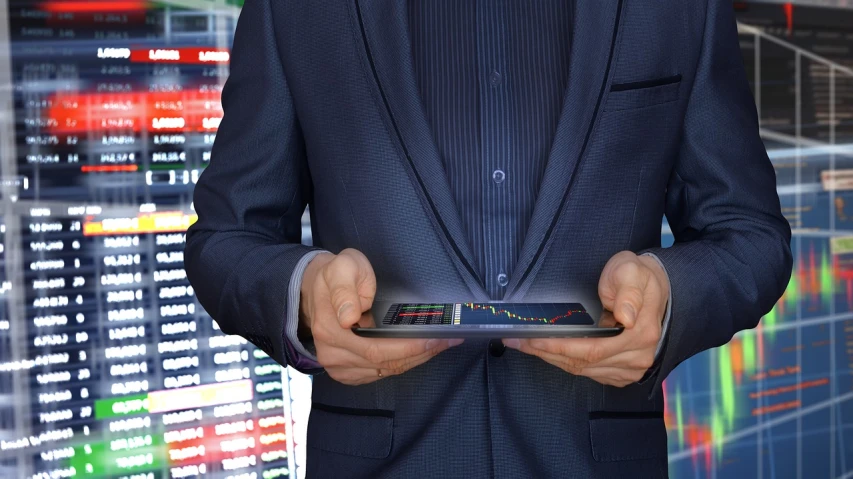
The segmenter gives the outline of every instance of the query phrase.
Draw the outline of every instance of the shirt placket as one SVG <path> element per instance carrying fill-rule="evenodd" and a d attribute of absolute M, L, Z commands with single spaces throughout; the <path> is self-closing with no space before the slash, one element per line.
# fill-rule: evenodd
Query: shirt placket
<path fill-rule="evenodd" d="M 509 87 L 511 80 L 508 74 L 506 47 L 506 28 L 503 16 L 503 1 L 497 0 L 478 2 L 477 17 L 477 47 L 479 80 L 481 157 L 478 182 L 484 185 L 482 207 L 485 286 L 492 299 L 501 299 L 509 279 L 511 239 L 509 234 L 512 230 L 509 200 L 512 196 L 507 175 L 510 160 L 509 113 Z"/>

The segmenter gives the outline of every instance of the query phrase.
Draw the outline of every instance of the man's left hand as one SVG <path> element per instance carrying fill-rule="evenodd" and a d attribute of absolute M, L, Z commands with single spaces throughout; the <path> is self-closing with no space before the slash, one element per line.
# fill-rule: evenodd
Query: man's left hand
<path fill-rule="evenodd" d="M 613 256 L 604 267 L 599 281 L 598 290 L 604 311 L 601 321 L 602 325 L 619 323 L 624 326 L 623 332 L 616 336 L 601 338 L 569 338 L 503 339 L 505 346 L 536 356 L 572 374 L 586 376 L 603 384 L 621 387 L 639 381 L 654 362 L 656 349 L 662 333 L 662 325 L 669 293 L 669 281 L 666 273 L 657 261 L 649 256 L 639 256 L 629 251 L 623 251 Z"/>

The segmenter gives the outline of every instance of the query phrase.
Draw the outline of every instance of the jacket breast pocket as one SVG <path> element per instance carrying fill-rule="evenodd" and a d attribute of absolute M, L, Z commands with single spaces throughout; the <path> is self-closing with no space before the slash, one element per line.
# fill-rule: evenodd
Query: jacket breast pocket
<path fill-rule="evenodd" d="M 590 413 L 589 427 L 593 458 L 599 462 L 606 462 L 661 458 L 667 456 L 667 440 L 665 426 L 662 413 L 656 412 L 620 412 L 599 411 Z"/>
<path fill-rule="evenodd" d="M 394 413 L 388 410 L 370 409 L 360 409 L 332 406 L 320 403 L 313 403 L 308 421 L 306 442 L 308 447 L 336 453 L 360 457 L 381 459 L 389 456 L 392 444 Z"/>
<path fill-rule="evenodd" d="M 606 111 L 617 111 L 635 109 L 672 102 L 678 99 L 679 89 L 682 78 L 681 74 L 634 82 L 612 84 L 607 96 L 607 100 L 604 109 Z"/>

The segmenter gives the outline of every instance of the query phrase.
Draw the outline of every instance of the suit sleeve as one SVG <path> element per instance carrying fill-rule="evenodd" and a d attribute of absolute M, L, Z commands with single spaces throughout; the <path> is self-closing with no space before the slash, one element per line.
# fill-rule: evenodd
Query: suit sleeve
<path fill-rule="evenodd" d="M 247 0 L 237 22 L 230 62 L 230 75 L 222 90 L 223 117 L 212 148 L 210 163 L 198 180 L 192 200 L 199 219 L 188 229 L 185 250 L 185 269 L 200 303 L 225 333 L 241 335 L 267 353 L 280 364 L 287 365 L 290 358 L 285 346 L 288 290 L 291 275 L 300 259 L 316 247 L 301 245 L 301 218 L 312 192 L 303 139 L 277 49 L 269 0 Z"/>
<path fill-rule="evenodd" d="M 308 338 L 303 341 L 298 336 L 299 307 L 302 279 L 307 265 L 316 255 L 329 251 L 321 250 L 307 252 L 297 264 L 290 279 L 287 304 L 288 311 L 285 326 L 285 344 L 286 352 L 289 358 L 288 364 L 299 371 L 308 374 L 317 374 L 325 371 L 317 360 L 314 345 L 313 338 Z"/>
<path fill-rule="evenodd" d="M 743 64 L 731 2 L 709 0 L 701 55 L 688 101 L 679 157 L 669 180 L 666 196 L 666 215 L 675 239 L 673 247 L 644 250 L 655 254 L 663 264 L 671 282 L 671 318 L 662 352 L 647 379 L 654 379 L 656 388 L 678 364 L 697 353 L 727 343 L 738 331 L 755 327 L 761 318 L 770 311 L 787 286 L 791 273 L 790 226 L 781 213 L 774 172 L 759 134 L 757 113 Z"/>

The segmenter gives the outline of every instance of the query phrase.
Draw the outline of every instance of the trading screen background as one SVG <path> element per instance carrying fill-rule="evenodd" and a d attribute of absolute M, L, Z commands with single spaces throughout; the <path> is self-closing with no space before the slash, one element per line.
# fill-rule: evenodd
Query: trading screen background
<path fill-rule="evenodd" d="M 0 323 L 0 477 L 198 477 L 270 478 L 304 474 L 304 435 L 310 404 L 310 378 L 281 367 L 244 339 L 223 335 L 195 300 L 182 268 L 184 231 L 195 218 L 191 205 L 192 186 L 207 163 L 221 112 L 218 95 L 228 73 L 228 54 L 240 0 L 105 1 L 40 1 L 0 0 Z M 784 296 L 756 330 L 740 333 L 729 345 L 697 356 L 682 364 L 664 383 L 672 477 L 845 477 L 853 470 L 853 164 L 853 4 L 814 0 L 837 8 L 767 3 L 736 3 L 743 54 L 761 119 L 763 137 L 776 170 L 783 208 L 794 229 L 795 272 Z M 307 215 L 303 219 L 303 241 L 310 243 Z M 664 244 L 673 242 L 665 223 L 662 230 Z"/>

